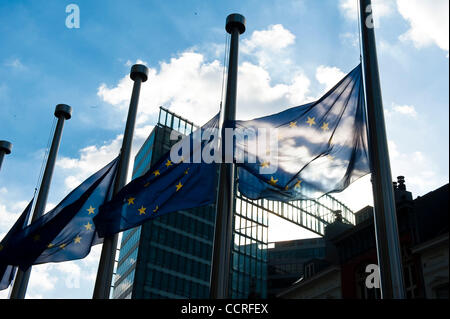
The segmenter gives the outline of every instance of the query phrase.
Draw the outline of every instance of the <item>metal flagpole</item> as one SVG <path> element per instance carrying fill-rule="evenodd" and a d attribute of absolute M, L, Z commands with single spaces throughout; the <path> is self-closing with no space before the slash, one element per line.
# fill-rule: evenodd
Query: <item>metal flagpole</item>
<path fill-rule="evenodd" d="M 222 299 L 228 297 L 228 286 L 231 249 L 234 194 L 234 170 L 235 168 L 233 163 L 221 163 L 220 168 L 218 196 L 217 200 L 213 255 L 210 282 L 210 297 L 214 299 Z M 235 120 L 238 64 L 239 35 L 245 32 L 245 17 L 239 14 L 230 14 L 226 20 L 226 31 L 231 34 L 228 73 L 225 105 L 223 110 L 224 114 L 222 129 L 222 150 L 225 151 L 224 134 L 224 130 L 229 121 Z"/>
<path fill-rule="evenodd" d="M 405 299 L 402 265 L 402 260 L 398 232 L 396 210 L 386 134 L 381 90 L 376 49 L 371 0 L 360 0 L 360 12 L 363 54 L 365 91 L 366 92 L 369 145 L 374 203 L 374 217 L 375 221 L 377 250 L 380 273 L 382 299 Z"/>
<path fill-rule="evenodd" d="M 2 164 L 4 157 L 5 154 L 10 154 L 12 150 L 12 143 L 8 142 L 9 141 L 0 140 L 0 169 L 1 171 Z"/>
<path fill-rule="evenodd" d="M 44 212 L 47 200 L 55 163 L 60 144 L 64 125 L 64 121 L 71 118 L 72 109 L 69 105 L 61 104 L 57 104 L 54 115 L 58 118 L 57 125 L 54 134 L 49 154 L 36 201 L 31 221 L 32 222 L 41 217 Z M 10 297 L 12 299 L 24 299 L 31 271 L 31 267 L 24 272 L 19 269 L 16 275 Z"/>
<path fill-rule="evenodd" d="M 137 64 L 131 67 L 130 77 L 134 82 L 123 140 L 113 192 L 115 195 L 126 183 L 133 136 L 138 105 L 141 83 L 146 81 L 148 77 L 148 69 L 145 65 Z M 93 299 L 108 299 L 110 294 L 116 249 L 118 240 L 118 233 L 104 238 L 102 250 L 96 279 L 93 296 Z"/>

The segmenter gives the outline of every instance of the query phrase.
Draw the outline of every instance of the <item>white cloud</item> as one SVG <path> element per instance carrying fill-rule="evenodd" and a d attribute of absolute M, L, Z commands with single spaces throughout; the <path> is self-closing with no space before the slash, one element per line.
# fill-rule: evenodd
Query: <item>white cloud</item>
<path fill-rule="evenodd" d="M 340 38 L 344 45 L 350 45 L 353 47 L 358 48 L 359 46 L 359 37 L 358 33 L 355 33 L 347 32 L 339 35 Z"/>
<path fill-rule="evenodd" d="M 301 105 L 312 98 L 309 97 L 310 91 L 310 80 L 301 72 L 296 73 L 288 83 L 283 83 L 271 84 L 272 80 L 268 71 L 263 67 L 247 62 L 240 64 L 239 72 L 238 93 L 237 101 L 238 105 L 237 115 L 238 119 L 248 119 L 273 113 L 285 109 L 289 106 Z"/>
<path fill-rule="evenodd" d="M 400 147 L 393 141 L 389 141 L 389 152 L 391 163 L 392 176 L 395 181 L 397 176 L 405 176 L 407 189 L 412 192 L 414 197 L 425 194 L 439 187 L 448 182 L 445 177 L 437 173 L 438 171 L 437 167 L 433 161 L 425 154 L 419 151 L 401 152 Z"/>
<path fill-rule="evenodd" d="M 96 275 L 101 246 L 99 245 L 92 248 L 91 253 L 85 258 L 81 260 L 70 261 L 58 263 L 51 263 L 33 266 L 30 279 L 30 283 L 27 292 L 26 299 L 42 298 L 43 295 L 48 296 L 54 296 L 51 298 L 73 298 L 74 293 L 77 293 L 79 289 L 93 289 Z"/>
<path fill-rule="evenodd" d="M 267 29 L 254 31 L 251 36 L 243 40 L 240 49 L 240 53 L 241 57 L 250 61 L 263 68 L 270 73 L 271 77 L 280 80 L 288 81 L 301 71 L 298 66 L 293 63 L 292 59 L 293 55 L 292 49 L 295 42 L 295 35 L 280 24 L 267 26 Z"/>
<path fill-rule="evenodd" d="M 398 12 L 410 23 L 410 29 L 404 34 L 399 37 L 403 41 L 412 41 L 417 48 L 425 47 L 434 44 L 448 53 L 449 49 L 449 0 L 435 0 L 431 1 L 417 0 L 397 0 Z"/>
<path fill-rule="evenodd" d="M 149 68 L 149 82 L 142 85 L 137 124 L 138 128 L 148 123 L 148 119 L 157 114 L 161 105 L 188 119 L 195 119 L 196 124 L 203 124 L 213 116 L 219 109 L 221 90 L 221 81 L 223 66 L 218 60 L 207 62 L 203 54 L 190 50 L 180 54 L 168 62 L 161 62 L 159 70 Z M 269 73 L 265 67 L 245 61 L 239 66 L 238 97 L 238 118 L 246 118 L 273 112 L 290 105 L 300 105 L 308 99 L 310 81 L 301 71 L 294 71 L 288 82 L 273 84 Z M 110 87 L 103 83 L 99 88 L 97 93 L 104 101 L 116 107 L 126 109 L 132 86 L 132 82 L 126 74 L 116 86 Z"/>
<path fill-rule="evenodd" d="M 295 35 L 288 30 L 284 28 L 280 23 L 275 25 L 271 25 L 265 30 L 260 30 L 254 31 L 249 39 L 243 40 L 243 46 L 242 50 L 247 51 L 254 51 L 264 49 L 271 51 L 278 51 L 283 49 L 289 46 L 295 42 Z"/>
<path fill-rule="evenodd" d="M 85 147 L 79 151 L 80 155 L 79 158 L 60 157 L 56 162 L 56 166 L 64 172 L 68 172 L 72 173 L 65 178 L 65 184 L 68 189 L 72 190 L 85 180 L 85 179 L 105 165 L 117 156 L 119 153 L 123 136 L 119 135 L 114 140 L 107 142 L 100 146 L 93 145 Z"/>
<path fill-rule="evenodd" d="M 16 59 L 12 59 L 6 62 L 5 61 L 5 65 L 14 69 L 21 70 L 27 69 L 26 68 L 18 58 L 14 58 Z"/>
<path fill-rule="evenodd" d="M 8 190 L 3 186 L 0 190 L 0 239 L 2 239 L 13 225 L 16 221 L 27 205 L 29 203 L 26 201 L 15 201 L 12 197 L 11 199 Z"/>
<path fill-rule="evenodd" d="M 389 154 L 391 158 L 397 158 L 400 154 L 398 150 L 397 145 L 392 140 L 388 140 L 388 146 Z"/>
<path fill-rule="evenodd" d="M 54 265 L 52 264 L 42 264 L 44 265 L 33 266 L 28 287 L 29 292 L 30 296 L 53 290 L 58 279 L 54 275 L 53 271 Z"/>
<path fill-rule="evenodd" d="M 130 67 L 134 64 L 140 64 L 147 65 L 147 62 L 139 59 L 134 63 L 130 60 L 127 60 L 125 64 L 125 66 Z"/>
<path fill-rule="evenodd" d="M 417 117 L 417 113 L 414 106 L 406 105 L 398 105 L 394 103 L 393 104 L 393 111 L 400 114 L 413 117 Z"/>
<path fill-rule="evenodd" d="M 334 67 L 330 67 L 321 65 L 317 68 L 316 73 L 316 78 L 318 82 L 325 85 L 325 90 L 327 91 L 336 85 L 346 74 L 343 72 L 338 68 Z"/>
<path fill-rule="evenodd" d="M 387 41 L 382 38 L 379 41 L 379 50 L 380 56 L 386 55 L 395 60 L 397 64 L 405 69 L 409 69 L 411 66 L 411 59 L 408 51 L 399 41 L 391 42 Z"/>
<path fill-rule="evenodd" d="M 394 12 L 395 6 L 394 1 L 390 0 L 372 0 L 374 22 L 375 26 L 379 27 L 380 23 L 379 22 L 381 18 L 389 16 Z M 359 0 L 339 0 L 339 8 L 341 12 L 347 19 L 351 20 L 355 20 L 359 19 L 358 8 L 359 4 Z"/>
<path fill-rule="evenodd" d="M 167 62 L 160 63 L 159 71 L 150 67 L 148 81 L 142 84 L 137 122 L 138 128 L 145 123 L 149 117 L 158 113 L 160 105 L 168 108 L 187 118 L 196 118 L 198 123 L 202 123 L 212 117 L 219 108 L 222 69 L 219 61 L 216 60 L 210 63 L 205 63 L 203 55 L 192 51 L 187 51 Z M 121 108 L 126 108 L 131 94 L 132 81 L 126 74 L 115 87 L 109 88 L 104 84 L 99 87 L 98 94 L 104 101 Z"/>
<path fill-rule="evenodd" d="M 111 141 L 105 142 L 101 146 L 91 145 L 84 148 L 79 151 L 80 155 L 78 158 L 62 157 L 56 161 L 56 166 L 62 170 L 61 174 L 66 175 L 65 180 L 67 191 L 74 189 L 88 177 L 114 159 L 119 153 L 122 143 L 123 135 L 121 134 Z M 130 180 L 133 165 L 134 157 L 153 128 L 153 125 L 145 125 L 135 130 L 132 149 L 129 166 L 128 177 Z"/>

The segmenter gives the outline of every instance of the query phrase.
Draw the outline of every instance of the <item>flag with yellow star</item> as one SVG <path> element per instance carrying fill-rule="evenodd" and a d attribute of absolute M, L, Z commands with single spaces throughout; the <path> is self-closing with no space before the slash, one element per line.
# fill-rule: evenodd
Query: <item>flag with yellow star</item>
<path fill-rule="evenodd" d="M 364 96 L 361 65 L 360 64 L 317 101 L 288 109 L 276 114 L 248 121 L 235 121 L 237 136 L 247 136 L 247 139 L 237 138 L 235 144 L 235 158 L 237 163 L 239 191 L 244 195 L 252 199 L 262 198 L 285 201 L 304 199 L 315 199 L 327 193 L 343 191 L 350 183 L 370 172 L 368 154 Z M 265 151 L 250 147 L 249 141 L 257 141 L 258 148 L 264 145 Z M 249 157 L 257 160 L 250 161 Z"/>
<path fill-rule="evenodd" d="M 15 265 L 24 270 L 32 265 L 53 262 L 59 262 L 84 258 L 90 252 L 91 246 L 103 242 L 97 235 L 93 220 L 98 212 L 99 207 L 111 196 L 113 184 L 117 169 L 118 157 L 88 178 L 68 195 L 53 209 L 36 220 L 19 232 L 9 238 L 3 245 L 0 255 L 0 264 L 5 263 L 9 265 Z"/>
<path fill-rule="evenodd" d="M 5 236 L 0 243 L 0 253 L 4 250 L 11 237 L 20 232 L 24 228 L 26 227 L 28 222 L 33 202 L 32 200 L 27 206 L 16 222 L 13 226 Z M 12 281 L 15 275 L 17 268 L 13 266 L 6 264 L 0 262 L 0 290 L 8 288 Z"/>
<path fill-rule="evenodd" d="M 99 214 L 93 219 L 100 237 L 114 234 L 140 225 L 148 220 L 162 215 L 180 210 L 203 206 L 214 202 L 216 198 L 217 176 L 218 169 L 216 162 L 206 162 L 201 155 L 212 149 L 217 149 L 217 139 L 202 139 L 198 144 L 193 140 L 197 137 L 213 137 L 219 127 L 219 114 L 218 114 L 202 127 L 185 137 L 185 141 L 190 141 L 189 145 L 194 145 L 189 150 L 189 154 L 183 154 L 178 160 L 174 160 L 169 152 L 161 157 L 144 175 L 133 180 L 118 192 L 111 201 L 101 206 Z"/>

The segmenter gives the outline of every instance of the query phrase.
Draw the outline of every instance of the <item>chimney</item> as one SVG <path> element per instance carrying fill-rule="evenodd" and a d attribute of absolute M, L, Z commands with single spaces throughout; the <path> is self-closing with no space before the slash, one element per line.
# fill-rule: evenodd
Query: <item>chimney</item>
<path fill-rule="evenodd" d="M 393 182 L 394 188 L 394 192 L 397 205 L 398 204 L 405 201 L 412 201 L 412 193 L 408 191 L 407 191 L 405 183 L 405 177 L 403 176 L 398 176 L 397 178 L 397 182 Z"/>
<path fill-rule="evenodd" d="M 404 176 L 398 176 L 397 179 L 398 185 L 398 189 L 401 190 L 406 191 L 405 178 Z"/>

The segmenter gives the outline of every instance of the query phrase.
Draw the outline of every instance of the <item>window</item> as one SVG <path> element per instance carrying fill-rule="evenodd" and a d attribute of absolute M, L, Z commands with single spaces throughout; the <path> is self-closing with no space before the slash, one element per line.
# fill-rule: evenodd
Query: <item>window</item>
<path fill-rule="evenodd" d="M 315 273 L 315 267 L 314 263 L 310 263 L 306 265 L 305 266 L 305 277 L 308 278 L 312 277 Z"/>

